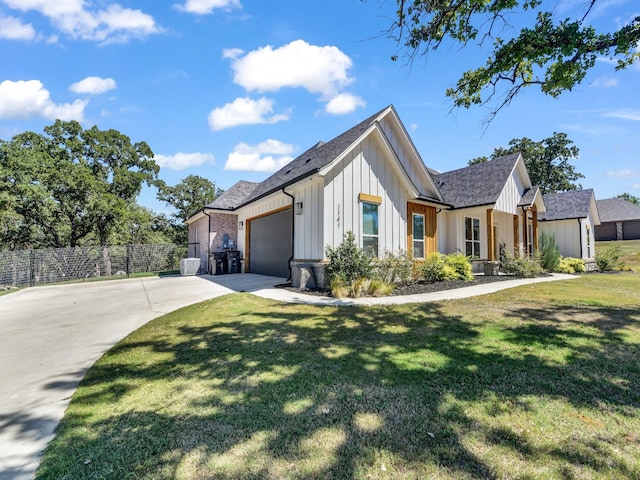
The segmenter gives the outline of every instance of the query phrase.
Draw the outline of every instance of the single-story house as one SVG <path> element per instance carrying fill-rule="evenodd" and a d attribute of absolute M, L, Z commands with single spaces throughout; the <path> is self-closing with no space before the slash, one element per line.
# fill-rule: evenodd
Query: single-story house
<path fill-rule="evenodd" d="M 532 254 L 537 248 L 538 214 L 547 211 L 540 190 L 532 185 L 521 154 L 511 155 L 451 172 L 439 173 L 427 168 L 393 107 L 389 106 L 326 143 L 319 142 L 261 183 L 239 181 L 214 201 L 188 218 L 190 254 L 201 258 L 203 268 L 211 270 L 213 252 L 223 249 L 237 249 L 244 261 L 244 271 L 290 278 L 295 286 L 300 285 L 301 274 L 319 284 L 324 283 L 325 248 L 339 246 L 347 232 L 352 231 L 360 246 L 371 249 L 380 257 L 386 252 L 409 251 L 416 258 L 423 258 L 432 252 L 462 252 L 472 257 L 477 265 L 499 259 L 501 248 L 515 253 Z"/>
<path fill-rule="evenodd" d="M 539 216 L 539 222 L 540 230 L 554 234 L 561 256 L 585 259 L 588 264 L 592 264 L 595 256 L 595 237 L 594 230 L 600 223 L 600 219 L 594 192 L 592 189 L 587 189 L 542 195 L 547 211 Z"/>
<path fill-rule="evenodd" d="M 597 207 L 600 214 L 600 225 L 595 227 L 595 238 L 599 241 L 622 240 L 629 240 L 640 239 L 640 206 L 620 198 L 611 198 L 597 201 Z"/>

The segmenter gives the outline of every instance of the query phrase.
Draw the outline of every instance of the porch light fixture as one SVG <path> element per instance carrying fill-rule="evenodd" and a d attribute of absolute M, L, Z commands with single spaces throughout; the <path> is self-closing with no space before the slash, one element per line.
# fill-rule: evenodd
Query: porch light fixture
<path fill-rule="evenodd" d="M 299 202 L 295 203 L 295 214 L 297 215 L 301 215 L 303 210 L 303 204 L 302 202 Z"/>
<path fill-rule="evenodd" d="M 244 221 L 239 221 L 238 224 L 238 228 L 239 230 L 243 230 L 244 225 Z"/>

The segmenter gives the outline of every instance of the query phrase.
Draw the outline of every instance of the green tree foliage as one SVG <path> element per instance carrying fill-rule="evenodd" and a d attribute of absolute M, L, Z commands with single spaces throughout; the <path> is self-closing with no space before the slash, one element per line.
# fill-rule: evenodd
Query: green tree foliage
<path fill-rule="evenodd" d="M 494 159 L 506 155 L 514 153 L 521 153 L 528 171 L 532 184 L 538 186 L 543 194 L 560 192 L 582 188 L 580 184 L 575 182 L 584 176 L 576 171 L 570 160 L 578 158 L 579 150 L 565 134 L 555 132 L 553 136 L 537 142 L 525 137 L 518 139 L 512 139 L 509 143 L 507 148 L 497 147 L 492 153 L 490 159 Z M 469 161 L 470 165 L 487 161 L 488 157 L 478 157 Z"/>
<path fill-rule="evenodd" d="M 620 25 L 616 31 L 602 33 L 589 23 L 589 13 L 600 0 L 586 0 L 573 18 L 558 18 L 546 9 L 541 0 L 398 0 L 397 17 L 389 29 L 388 36 L 396 40 L 407 52 L 410 58 L 445 49 L 449 56 L 456 51 L 456 44 L 469 48 L 493 43 L 485 65 L 464 72 L 454 88 L 449 88 L 445 94 L 453 100 L 455 106 L 468 108 L 472 105 L 494 103 L 488 122 L 502 108 L 506 106 L 526 87 L 536 86 L 545 94 L 555 97 L 581 83 L 598 58 L 603 57 L 616 61 L 616 70 L 625 69 L 640 59 L 640 53 L 636 48 L 640 39 L 640 15 Z M 510 27 L 516 23 L 523 26 L 520 30 Z"/>
<path fill-rule="evenodd" d="M 184 221 L 199 209 L 210 203 L 223 193 L 222 189 L 216 187 L 215 183 L 203 177 L 195 175 L 189 175 L 174 186 L 169 186 L 163 183 L 158 184 L 158 193 L 157 198 L 173 207 L 175 211 L 172 215 L 172 223 L 176 233 L 176 243 L 183 243 L 187 241 L 188 232 Z"/>
<path fill-rule="evenodd" d="M 364 278 L 371 278 L 372 274 L 372 256 L 358 247 L 353 232 L 349 231 L 344 235 L 342 243 L 335 248 L 327 246 L 326 251 L 328 262 L 325 268 L 325 272 L 328 282 L 338 279 L 349 285 L 356 280 Z"/>
<path fill-rule="evenodd" d="M 625 193 L 618 195 L 617 194 L 617 198 L 620 198 L 632 203 L 639 205 L 640 205 L 640 198 L 632 195 L 626 192 Z M 1 206 L 0 204 L 0 208 L 1 210 Z"/>
<path fill-rule="evenodd" d="M 85 131 L 77 121 L 58 121 L 44 128 L 44 134 L 29 132 L 18 134 L 9 141 L 0 141 L 0 183 L 6 190 L 1 203 L 4 213 L 0 228 L 0 247 L 6 248 L 71 247 L 87 243 L 107 244 L 110 238 L 122 225 L 131 204 L 135 202 L 144 182 L 150 185 L 156 181 L 159 167 L 153 159 L 153 152 L 145 142 L 132 143 L 128 137 L 115 130 L 100 130 L 95 126 Z"/>

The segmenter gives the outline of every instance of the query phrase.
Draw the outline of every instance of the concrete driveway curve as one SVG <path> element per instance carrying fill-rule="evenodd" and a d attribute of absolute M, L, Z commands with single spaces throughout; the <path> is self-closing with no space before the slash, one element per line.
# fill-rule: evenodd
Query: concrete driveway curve
<path fill-rule="evenodd" d="M 201 276 L 150 277 L 30 288 L 0 297 L 0 480 L 20 480 L 33 478 L 43 450 L 53 437 L 54 431 L 81 379 L 94 362 L 125 336 L 154 318 L 191 304 L 235 291 L 259 292 L 285 280 L 261 275 L 244 274 L 217 277 Z"/>

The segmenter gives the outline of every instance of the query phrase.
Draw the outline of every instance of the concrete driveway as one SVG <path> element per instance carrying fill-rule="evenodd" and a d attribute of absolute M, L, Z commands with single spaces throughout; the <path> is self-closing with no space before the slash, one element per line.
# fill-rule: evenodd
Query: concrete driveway
<path fill-rule="evenodd" d="M 277 278 L 250 274 L 218 276 L 155 277 L 29 288 L 0 298 L 0 480 L 29 479 L 33 477 L 42 453 L 69 403 L 70 398 L 89 367 L 117 342 L 150 320 L 187 305 L 235 291 L 259 292 L 283 281 Z"/>

